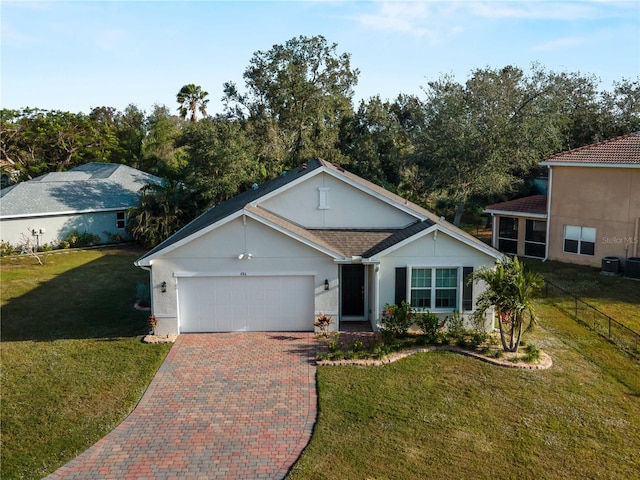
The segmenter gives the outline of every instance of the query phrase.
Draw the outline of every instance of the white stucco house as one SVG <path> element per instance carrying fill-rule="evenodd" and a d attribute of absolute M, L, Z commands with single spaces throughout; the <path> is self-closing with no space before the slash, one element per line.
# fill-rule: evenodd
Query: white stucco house
<path fill-rule="evenodd" d="M 368 321 L 376 331 L 383 305 L 410 301 L 415 308 L 426 309 L 443 315 L 458 311 L 468 316 L 473 310 L 479 286 L 466 284 L 466 276 L 480 267 L 491 266 L 502 257 L 498 251 L 413 203 L 323 160 L 315 160 L 210 209 L 136 261 L 136 265 L 150 271 L 152 311 L 158 321 L 157 334 L 170 334 L 194 332 L 257 331 L 312 331 L 316 315 L 323 313 L 333 318 L 335 329 L 350 321 Z"/>
<path fill-rule="evenodd" d="M 99 236 L 101 243 L 109 241 L 107 232 L 113 235 L 118 234 L 126 238 L 126 213 L 129 208 L 138 204 L 140 188 L 148 184 L 161 184 L 163 179 L 124 165 L 104 163 L 88 163 L 65 172 L 53 172 L 0 190 L 0 239 L 13 245 L 23 244 L 24 236 L 34 243 L 40 245 L 54 243 L 62 239 L 69 233 L 75 230 L 81 233 L 88 232 Z"/>

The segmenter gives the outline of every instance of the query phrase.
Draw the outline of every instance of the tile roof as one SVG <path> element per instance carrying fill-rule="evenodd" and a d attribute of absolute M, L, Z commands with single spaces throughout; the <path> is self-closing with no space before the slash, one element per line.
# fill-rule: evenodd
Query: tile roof
<path fill-rule="evenodd" d="M 640 131 L 626 135 L 610 139 L 597 143 L 581 147 L 556 154 L 544 160 L 541 165 L 572 164 L 624 166 L 629 165 L 640 166 Z"/>
<path fill-rule="evenodd" d="M 126 209 L 136 204 L 139 190 L 146 184 L 163 182 L 161 178 L 124 165 L 101 163 L 89 163 L 65 172 L 55 172 L 46 174 L 29 181 L 22 182 L 0 191 L 0 218 L 18 218 L 26 216 L 41 216 L 72 213 Z"/>
<path fill-rule="evenodd" d="M 547 195 L 534 195 L 531 196 L 493 204 L 486 207 L 485 211 L 489 212 L 493 211 L 510 212 L 527 214 L 546 215 L 547 213 Z"/>

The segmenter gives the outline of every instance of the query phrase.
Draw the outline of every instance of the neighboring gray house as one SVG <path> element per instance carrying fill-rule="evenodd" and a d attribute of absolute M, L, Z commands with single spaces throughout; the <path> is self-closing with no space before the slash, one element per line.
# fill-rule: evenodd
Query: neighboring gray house
<path fill-rule="evenodd" d="M 126 211 L 137 204 L 139 191 L 144 186 L 151 183 L 160 184 L 163 179 L 124 165 L 103 163 L 89 163 L 68 171 L 50 173 L 0 190 L 0 239 L 13 245 L 24 244 L 24 235 L 38 245 L 55 243 L 72 231 L 89 232 L 100 236 L 101 242 L 109 241 L 107 233 L 125 235 Z"/>
<path fill-rule="evenodd" d="M 479 240 L 415 204 L 328 162 L 315 160 L 213 207 L 135 262 L 150 272 L 152 310 L 158 322 L 157 333 L 162 334 L 192 332 L 251 331 L 312 331 L 315 317 L 321 312 L 335 319 L 334 328 L 342 328 L 348 321 L 368 321 L 376 330 L 383 305 L 407 301 L 418 310 L 429 310 L 444 317 L 456 311 L 469 318 L 483 287 L 465 281 L 475 269 L 493 265 L 503 255 Z"/>

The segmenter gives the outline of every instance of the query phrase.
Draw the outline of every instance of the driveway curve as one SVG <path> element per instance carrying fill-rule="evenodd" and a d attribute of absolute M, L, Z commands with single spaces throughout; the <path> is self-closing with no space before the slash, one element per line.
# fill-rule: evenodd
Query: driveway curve
<path fill-rule="evenodd" d="M 85 452 L 47 477 L 47 480 L 72 479 L 149 479 L 269 479 L 284 478 L 310 439 L 317 414 L 317 399 L 315 377 L 315 342 L 312 333 L 228 333 L 180 335 L 136 408 L 118 427 Z"/>

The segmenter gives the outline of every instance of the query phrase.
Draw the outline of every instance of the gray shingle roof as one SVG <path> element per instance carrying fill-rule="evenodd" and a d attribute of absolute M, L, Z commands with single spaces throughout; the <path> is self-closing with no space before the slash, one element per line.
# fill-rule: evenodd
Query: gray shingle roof
<path fill-rule="evenodd" d="M 239 211 L 246 209 L 290 232 L 336 254 L 348 256 L 355 255 L 369 258 L 418 233 L 436 224 L 491 252 L 490 255 L 501 255 L 496 251 L 479 240 L 425 209 L 385 189 L 324 160 L 316 159 L 281 176 L 268 181 L 254 189 L 246 191 L 208 210 L 170 237 L 165 240 L 137 260 L 136 264 L 170 246 L 175 244 Z M 293 224 L 288 220 L 277 217 L 272 213 L 251 204 L 262 197 L 322 167 L 333 171 L 355 183 L 408 209 L 418 215 L 424 216 L 426 220 L 419 220 L 405 228 L 387 232 L 356 230 L 350 232 L 326 229 L 323 233 L 316 229 L 306 229 L 302 226 Z"/>
<path fill-rule="evenodd" d="M 72 213 L 126 209 L 136 204 L 138 192 L 144 185 L 152 183 L 160 184 L 163 179 L 124 165 L 100 163 L 89 163 L 68 171 L 49 173 L 29 181 L 22 182 L 0 191 L 0 218 L 14 218 Z"/>

